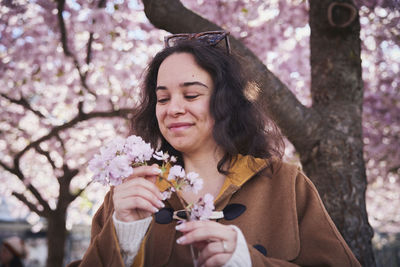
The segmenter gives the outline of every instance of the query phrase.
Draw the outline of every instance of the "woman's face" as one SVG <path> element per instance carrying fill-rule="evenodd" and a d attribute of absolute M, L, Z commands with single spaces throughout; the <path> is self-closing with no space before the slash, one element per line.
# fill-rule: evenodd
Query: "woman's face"
<path fill-rule="evenodd" d="M 193 56 L 188 53 L 175 53 L 166 58 L 161 64 L 158 72 L 156 93 L 157 97 L 156 114 L 160 130 L 165 139 L 177 150 L 184 154 L 199 153 L 203 151 L 209 151 L 216 148 L 216 144 L 212 136 L 212 130 L 214 122 L 209 110 L 211 94 L 214 88 L 211 76 L 204 70 L 197 65 Z"/>

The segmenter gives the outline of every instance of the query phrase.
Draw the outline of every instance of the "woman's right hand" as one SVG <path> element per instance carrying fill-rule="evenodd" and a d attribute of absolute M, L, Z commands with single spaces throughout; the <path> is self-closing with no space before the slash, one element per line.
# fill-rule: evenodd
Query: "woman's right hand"
<path fill-rule="evenodd" d="M 129 177 L 123 180 L 122 184 L 114 187 L 113 200 L 116 219 L 126 222 L 136 221 L 150 216 L 164 206 L 161 193 L 155 184 L 157 176 L 160 172 L 159 167 L 155 164 L 151 166 L 142 166 L 134 168 L 133 174 Z"/>

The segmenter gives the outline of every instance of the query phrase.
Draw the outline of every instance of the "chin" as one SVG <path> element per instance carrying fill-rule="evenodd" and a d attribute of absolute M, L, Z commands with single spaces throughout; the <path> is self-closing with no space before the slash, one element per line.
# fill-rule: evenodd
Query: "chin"
<path fill-rule="evenodd" d="M 184 143 L 180 142 L 169 142 L 172 147 L 176 150 L 182 153 L 184 153 L 192 149 L 190 148 L 193 148 L 193 144 Z"/>

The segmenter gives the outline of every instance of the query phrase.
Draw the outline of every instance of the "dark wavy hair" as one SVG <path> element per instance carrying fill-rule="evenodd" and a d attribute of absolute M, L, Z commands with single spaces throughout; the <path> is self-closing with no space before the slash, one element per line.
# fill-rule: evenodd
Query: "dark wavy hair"
<path fill-rule="evenodd" d="M 155 55 L 147 67 L 142 87 L 141 103 L 138 107 L 132 120 L 132 132 L 140 136 L 147 142 L 160 149 L 178 157 L 183 166 L 182 154 L 170 145 L 161 134 L 156 117 L 156 91 L 158 70 L 163 61 L 169 56 L 175 53 L 188 53 L 192 55 L 199 66 L 210 74 L 215 85 L 210 100 L 210 112 L 215 122 L 213 128 L 213 136 L 216 142 L 224 150 L 224 155 L 217 165 L 219 173 L 227 174 L 230 166 L 239 154 L 268 159 L 272 157 L 282 159 L 284 145 L 282 136 L 276 125 L 251 101 L 246 96 L 246 87 L 250 84 L 244 73 L 238 60 L 232 55 L 227 54 L 222 48 L 209 46 L 192 41 L 188 41 L 172 47 L 165 48 Z"/>

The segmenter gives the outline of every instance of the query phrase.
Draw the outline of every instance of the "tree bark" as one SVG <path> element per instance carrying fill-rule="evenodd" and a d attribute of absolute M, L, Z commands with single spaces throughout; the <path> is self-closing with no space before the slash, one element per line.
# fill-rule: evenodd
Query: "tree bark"
<path fill-rule="evenodd" d="M 67 237 L 66 222 L 66 210 L 56 210 L 51 212 L 51 215 L 47 219 L 48 226 L 47 227 L 47 244 L 48 254 L 46 266 L 49 267 L 59 267 L 63 266 L 64 254 L 65 254 L 64 247 L 65 242 Z"/>
<path fill-rule="evenodd" d="M 356 9 L 355 17 L 348 23 L 352 16 L 349 6 L 353 7 L 350 0 L 344 7 L 337 4 L 332 0 L 310 0 L 311 60 L 312 79 L 311 90 L 313 104 L 311 108 L 304 107 L 283 83 L 248 49 L 236 39 L 231 38 L 232 48 L 246 59 L 246 68 L 260 88 L 257 101 L 274 120 L 299 152 L 302 164 L 306 173 L 315 184 L 327 209 L 339 230 L 363 266 L 375 266 L 371 242 L 373 232 L 368 222 L 365 200 L 366 176 L 363 158 L 363 149 L 361 119 L 363 94 L 361 71 L 359 22 Z M 220 27 L 187 9 L 177 0 L 143 0 L 146 14 L 151 23 L 157 27 L 173 33 L 186 32 L 197 32 L 221 29 Z"/>
<path fill-rule="evenodd" d="M 299 153 L 304 170 L 316 185 L 326 207 L 332 218 L 347 242 L 363 266 L 375 266 L 371 242 L 373 231 L 368 222 L 365 200 L 366 182 L 365 164 L 363 158 L 362 121 L 363 88 L 362 84 L 360 50 L 361 52 L 360 29 L 358 15 L 351 22 L 352 8 L 356 10 L 351 1 L 347 3 L 328 0 L 311 0 L 309 17 L 311 32 L 310 44 L 311 52 L 311 92 L 313 103 L 312 108 L 324 118 L 320 123 L 316 133 L 318 141 L 311 150 L 307 147 L 295 146 Z"/>

